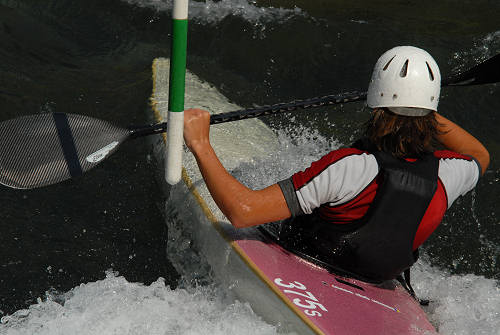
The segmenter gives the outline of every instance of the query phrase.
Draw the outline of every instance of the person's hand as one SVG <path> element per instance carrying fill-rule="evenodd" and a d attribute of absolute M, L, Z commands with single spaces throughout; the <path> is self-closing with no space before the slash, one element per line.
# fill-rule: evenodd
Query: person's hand
<path fill-rule="evenodd" d="M 209 139 L 210 115 L 207 111 L 199 109 L 189 109 L 184 111 L 184 138 L 185 142 L 189 149 L 193 152 L 199 148 L 210 144 Z"/>

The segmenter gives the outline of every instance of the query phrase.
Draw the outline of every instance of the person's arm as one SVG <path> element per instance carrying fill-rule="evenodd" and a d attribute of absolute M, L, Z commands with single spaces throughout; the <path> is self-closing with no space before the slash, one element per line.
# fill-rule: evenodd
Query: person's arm
<path fill-rule="evenodd" d="M 191 109 L 184 112 L 184 135 L 185 143 L 194 155 L 206 184 L 217 205 L 234 226 L 240 228 L 252 226 L 275 221 L 287 218 L 291 215 L 280 187 L 276 183 L 262 190 L 251 190 L 242 184 L 227 172 L 216 155 L 209 141 L 210 116 L 208 112 L 198 109 Z"/>
<path fill-rule="evenodd" d="M 441 133 L 438 137 L 438 140 L 447 148 L 453 151 L 473 157 L 479 164 L 481 168 L 481 175 L 485 173 L 490 161 L 489 153 L 485 147 L 478 140 L 465 130 L 456 124 L 436 112 L 435 115 L 439 124 L 438 128 Z"/>

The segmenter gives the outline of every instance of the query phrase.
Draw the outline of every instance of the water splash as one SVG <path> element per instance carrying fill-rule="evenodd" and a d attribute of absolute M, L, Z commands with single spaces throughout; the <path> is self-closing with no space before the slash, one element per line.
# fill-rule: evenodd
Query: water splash
<path fill-rule="evenodd" d="M 299 8 L 289 9 L 269 7 L 263 7 L 257 6 L 255 1 L 241 0 L 224 0 L 218 1 L 207 0 L 203 1 L 189 1 L 189 18 L 198 22 L 208 24 L 215 24 L 230 16 L 235 16 L 240 17 L 249 22 L 255 24 L 262 24 L 266 22 L 279 21 L 287 20 L 295 16 L 303 16 L 306 14 Z M 141 7 L 145 7 L 152 8 L 158 11 L 171 11 L 173 6 L 173 0 L 123 0 L 127 3 Z"/>
<path fill-rule="evenodd" d="M 492 57 L 500 52 L 500 30 L 498 31 L 492 32 L 474 41 L 473 48 L 466 50 L 459 51 L 454 53 L 451 62 L 456 65 L 454 67 L 453 72 L 461 72 L 469 68 L 474 65 L 484 61 Z"/>
<path fill-rule="evenodd" d="M 488 335 L 497 334 L 500 327 L 500 287 L 496 281 L 472 274 L 462 275 L 451 275 L 429 265 L 424 254 L 422 258 L 412 269 L 412 284 L 419 297 L 428 299 L 432 302 L 426 309 L 429 318 L 441 334 L 465 335 L 469 334 Z"/>
<path fill-rule="evenodd" d="M 295 172 L 305 169 L 314 161 L 331 150 L 339 148 L 341 144 L 336 140 L 322 136 L 317 130 L 294 124 L 294 126 L 285 127 L 277 131 L 279 150 L 263 160 L 255 160 L 250 163 L 243 163 L 236 169 L 230 172 L 247 186 L 254 189 L 258 189 L 263 188 L 284 179 L 288 178 Z"/>
<path fill-rule="evenodd" d="M 109 271 L 106 278 L 99 281 L 81 285 L 66 293 L 60 295 L 49 293 L 44 301 L 39 299 L 38 303 L 1 319 L 0 334 L 11 335 L 59 335 L 77 333 L 81 335 L 109 335 L 114 334 L 143 335 L 188 334 L 192 335 L 203 334 L 244 334 L 251 335 L 258 334 L 267 335 L 276 334 L 275 328 L 263 322 L 253 312 L 248 304 L 238 302 L 230 303 L 224 302 L 223 296 L 217 288 L 211 286 L 171 290 L 161 278 L 148 286 L 136 283 L 131 283 Z"/>

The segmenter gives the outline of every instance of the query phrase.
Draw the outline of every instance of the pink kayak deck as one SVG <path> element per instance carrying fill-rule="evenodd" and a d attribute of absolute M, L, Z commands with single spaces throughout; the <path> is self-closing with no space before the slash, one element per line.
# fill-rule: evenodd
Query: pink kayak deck
<path fill-rule="evenodd" d="M 255 266 L 268 282 L 286 302 L 316 333 L 332 335 L 353 334 L 385 334 L 437 334 L 434 327 L 430 324 L 425 313 L 414 299 L 399 285 L 388 284 L 392 287 L 383 288 L 360 281 L 331 274 L 326 270 L 290 253 L 277 244 L 264 242 L 258 239 L 237 239 L 233 241 Z"/>

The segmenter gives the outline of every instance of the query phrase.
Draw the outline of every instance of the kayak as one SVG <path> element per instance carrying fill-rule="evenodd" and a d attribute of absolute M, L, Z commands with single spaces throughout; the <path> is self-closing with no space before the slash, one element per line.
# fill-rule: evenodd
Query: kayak
<path fill-rule="evenodd" d="M 233 294 L 236 299 L 249 303 L 255 313 L 268 322 L 276 326 L 279 332 L 305 334 L 437 334 L 418 302 L 396 281 L 376 285 L 334 274 L 319 266 L 286 250 L 260 228 L 237 229 L 232 226 L 218 208 L 206 188 L 193 156 L 187 152 L 183 159 L 182 181 L 171 188 L 167 208 L 174 206 L 182 225 L 189 233 L 200 253 L 205 257 L 218 281 Z M 211 127 L 211 142 L 223 165 L 230 171 L 258 159 L 270 158 L 279 149 L 276 135 L 260 120 L 250 119 Z M 239 109 L 215 89 L 188 71 L 186 75 L 186 108 L 201 107 L 215 114 Z M 152 106 L 155 122 L 164 121 L 167 112 L 169 65 L 169 59 L 158 58 L 153 63 L 153 83 Z M 156 145 L 158 157 L 162 155 L 164 145 Z"/>

